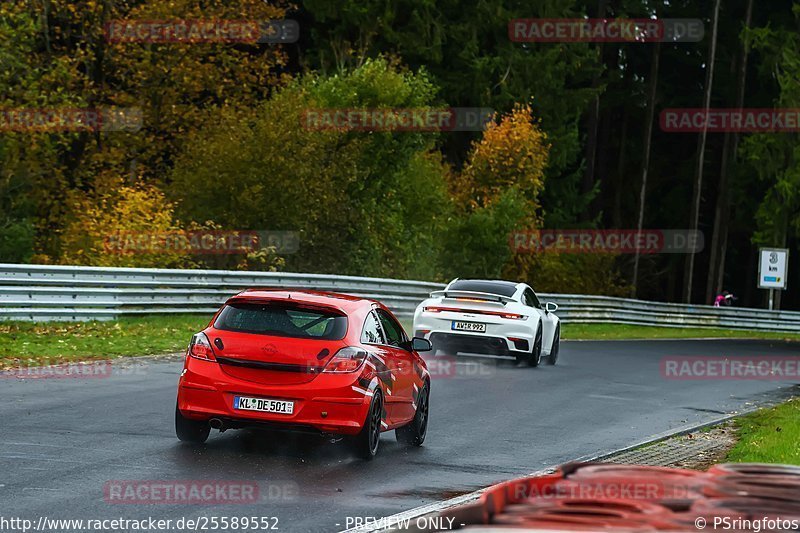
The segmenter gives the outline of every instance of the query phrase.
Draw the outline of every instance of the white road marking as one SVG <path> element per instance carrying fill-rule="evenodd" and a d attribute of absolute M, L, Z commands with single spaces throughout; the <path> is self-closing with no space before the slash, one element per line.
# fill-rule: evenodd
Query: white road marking
<path fill-rule="evenodd" d="M 633 401 L 632 399 L 628 398 L 621 397 L 608 395 L 591 394 L 587 396 L 590 398 L 605 399 L 617 400 L 620 401 L 627 401 L 625 402 Z"/>
<path fill-rule="evenodd" d="M 36 456 L 24 454 L 19 455 L 0 455 L 0 458 L 5 459 L 17 459 L 35 461 L 47 461 L 64 463 L 77 464 L 85 464 L 87 461 L 67 460 L 59 459 L 43 456 Z"/>
<path fill-rule="evenodd" d="M 752 407 L 734 415 L 728 415 L 700 424 L 693 424 L 660 433 L 634 445 L 614 450 L 605 451 L 600 454 L 586 456 L 575 459 L 575 461 L 585 462 L 598 461 L 608 456 L 657 442 L 673 436 L 696 431 L 700 428 L 715 426 L 736 416 L 756 411 L 757 407 Z M 425 505 L 387 517 L 379 522 L 396 524 L 405 519 L 414 519 L 432 513 L 438 512 L 473 501 L 479 498 L 481 494 L 491 487 L 487 487 L 470 493 L 446 500 Z M 368 526 L 356 527 L 340 532 L 342 533 L 375 533 L 383 530 Z M 527 476 L 521 476 L 514 478 L 539 476 L 553 472 L 557 465 L 532 473 Z"/>
<path fill-rule="evenodd" d="M 489 488 L 489 487 L 440 502 L 436 502 L 422 506 L 387 517 L 379 522 L 384 524 L 389 523 L 395 524 L 400 523 L 406 519 L 412 519 L 456 506 L 473 501 L 479 498 L 481 494 Z M 342 533 L 372 533 L 382 531 L 381 527 L 366 526 L 356 527 L 340 532 Z M 534 475 L 541 475 L 550 472 L 551 468 L 531 474 Z"/>
<path fill-rule="evenodd" d="M 0 444 L 27 446 L 52 447 L 50 448 L 75 448 L 86 449 L 83 447 L 69 446 L 59 445 L 43 444 L 22 442 L 0 441 Z"/>

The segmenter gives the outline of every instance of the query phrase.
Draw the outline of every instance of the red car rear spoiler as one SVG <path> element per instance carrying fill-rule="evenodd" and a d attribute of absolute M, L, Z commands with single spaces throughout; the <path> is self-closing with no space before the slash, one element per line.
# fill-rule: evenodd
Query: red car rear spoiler
<path fill-rule="evenodd" d="M 246 303 L 261 303 L 266 304 L 273 303 L 286 304 L 292 307 L 332 312 L 347 317 L 347 313 L 342 309 L 333 305 L 299 299 L 291 298 L 265 297 L 255 297 L 238 294 L 226 300 L 225 304 Z"/>

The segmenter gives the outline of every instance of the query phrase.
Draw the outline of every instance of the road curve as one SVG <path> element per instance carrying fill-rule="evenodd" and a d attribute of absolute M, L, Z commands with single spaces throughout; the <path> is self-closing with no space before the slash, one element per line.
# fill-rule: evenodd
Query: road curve
<path fill-rule="evenodd" d="M 206 446 L 199 448 L 179 444 L 173 433 L 173 412 L 180 361 L 176 358 L 135 363 L 114 363 L 112 377 L 83 379 L 0 379 L 0 516 L 37 519 L 41 516 L 64 519 L 143 518 L 171 519 L 222 516 L 275 516 L 281 531 L 340 531 L 348 525 L 347 517 L 386 516 L 579 457 L 633 444 L 669 429 L 702 422 L 793 393 L 793 383 L 778 381 L 698 381 L 668 380 L 661 376 L 660 361 L 667 356 L 702 356 L 797 357 L 797 345 L 771 341 L 686 341 L 564 342 L 557 367 L 517 368 L 512 365 L 436 363 L 432 388 L 430 429 L 425 447 L 410 450 L 397 444 L 392 433 L 384 434 L 378 459 L 365 463 L 350 456 L 344 445 L 309 437 L 241 432 L 214 433 Z M 257 481 L 260 503 L 207 505 L 110 503 L 104 494 L 107 483 L 119 480 L 196 480 Z"/>

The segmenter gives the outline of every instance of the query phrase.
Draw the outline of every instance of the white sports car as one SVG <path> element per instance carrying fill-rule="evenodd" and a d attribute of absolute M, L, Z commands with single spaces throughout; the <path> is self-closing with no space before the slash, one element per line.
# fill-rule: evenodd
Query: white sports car
<path fill-rule="evenodd" d="M 500 357 L 512 357 L 531 366 L 538 366 L 544 356 L 549 364 L 555 364 L 558 358 L 560 339 L 560 320 L 554 313 L 558 307 L 554 302 L 541 303 L 532 288 L 526 284 L 507 281 L 455 279 L 443 290 L 434 292 L 416 308 L 413 325 L 414 336 L 427 338 L 432 342 L 434 352 L 479 354 Z"/>

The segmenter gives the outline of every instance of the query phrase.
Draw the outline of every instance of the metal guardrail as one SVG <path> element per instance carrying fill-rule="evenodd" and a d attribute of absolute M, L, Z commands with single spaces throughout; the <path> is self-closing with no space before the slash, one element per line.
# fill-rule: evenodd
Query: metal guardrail
<path fill-rule="evenodd" d="M 156 269 L 0 264 L 0 319 L 10 320 L 43 321 L 108 320 L 127 315 L 174 313 L 193 313 L 212 314 L 229 297 L 246 288 L 269 287 L 302 288 L 343 292 L 381 301 L 402 317 L 412 317 L 415 307 L 433 291 L 442 289 L 445 285 L 427 282 L 319 274 L 237 271 Z M 675 327 L 708 327 L 800 332 L 800 312 L 774 311 L 745 308 L 717 308 L 707 305 L 686 305 L 601 296 L 561 294 L 540 294 L 540 299 L 556 302 L 559 306 L 558 314 L 563 321 L 573 323 L 600 323 L 604 322 Z"/>
<path fill-rule="evenodd" d="M 0 320 L 109 320 L 125 315 L 170 313 L 196 313 L 213 314 L 226 299 L 244 289 L 254 287 L 277 287 L 337 291 L 382 301 L 400 316 L 411 316 L 418 304 L 432 291 L 443 288 L 441 284 L 415 281 L 317 274 L 210 270 L 191 270 L 0 264 Z"/>
<path fill-rule="evenodd" d="M 800 332 L 800 312 L 782 311 L 772 311 L 752 308 L 716 307 L 709 305 L 692 305 L 645 301 L 633 299 L 599 296 L 553 294 L 539 294 L 540 298 L 556 302 L 559 306 L 557 313 L 565 322 L 580 323 L 615 323 L 669 327 L 687 327 L 759 330 L 783 332 Z"/>

